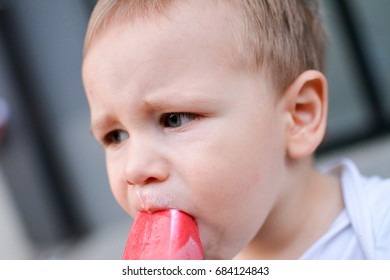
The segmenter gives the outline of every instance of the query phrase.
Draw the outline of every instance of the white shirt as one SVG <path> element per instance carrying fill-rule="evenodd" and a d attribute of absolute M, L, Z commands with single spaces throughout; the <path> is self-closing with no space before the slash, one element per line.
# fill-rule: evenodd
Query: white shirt
<path fill-rule="evenodd" d="M 390 179 L 385 180 L 378 177 L 365 177 L 359 173 L 358 169 L 350 160 L 344 159 L 326 168 L 324 171 L 330 173 L 338 172 L 341 177 L 341 182 L 345 208 L 339 215 L 324 235 L 319 239 L 302 255 L 300 259 L 390 259 Z"/>

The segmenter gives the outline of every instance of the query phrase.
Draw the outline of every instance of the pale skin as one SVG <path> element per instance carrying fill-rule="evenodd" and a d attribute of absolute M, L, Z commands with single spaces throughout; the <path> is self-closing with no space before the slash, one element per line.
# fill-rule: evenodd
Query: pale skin
<path fill-rule="evenodd" d="M 133 22 L 112 25 L 95 39 L 84 59 L 83 68 L 83 80 L 91 112 L 91 131 L 104 147 L 109 180 L 112 191 L 120 206 L 134 218 L 139 211 L 152 212 L 168 208 L 177 208 L 191 215 L 197 221 L 206 259 L 298 259 L 327 229 L 343 208 L 339 179 L 318 173 L 312 166 L 311 155 L 322 140 L 326 126 L 327 108 L 327 90 L 326 79 L 320 72 L 311 70 L 303 73 L 289 86 L 279 99 L 270 80 L 261 71 L 251 73 L 233 63 L 231 51 L 232 38 L 226 32 L 226 18 L 236 16 L 228 6 L 207 13 L 203 10 L 199 0 L 192 3 L 177 7 L 169 11 L 168 17 L 155 22 L 138 19 Z"/>

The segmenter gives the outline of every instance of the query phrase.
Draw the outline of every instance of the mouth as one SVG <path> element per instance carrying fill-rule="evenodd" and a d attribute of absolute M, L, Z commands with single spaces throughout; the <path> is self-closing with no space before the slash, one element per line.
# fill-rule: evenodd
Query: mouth
<path fill-rule="evenodd" d="M 174 205 L 174 201 L 172 197 L 165 194 L 166 193 L 158 192 L 145 192 L 141 190 L 137 189 L 136 192 L 136 208 L 138 212 L 146 212 L 150 214 L 151 214 L 158 211 L 169 209 L 176 208 Z"/>

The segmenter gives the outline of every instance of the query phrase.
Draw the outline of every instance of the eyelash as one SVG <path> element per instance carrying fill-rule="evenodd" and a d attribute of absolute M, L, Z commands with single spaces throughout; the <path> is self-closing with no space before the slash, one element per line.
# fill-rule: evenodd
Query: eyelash
<path fill-rule="evenodd" d="M 104 136 L 102 140 L 103 145 L 106 146 L 115 145 L 120 143 L 124 139 L 120 139 L 121 135 L 121 133 L 126 133 L 126 138 L 127 140 L 128 136 L 126 131 L 117 129 L 118 130 L 115 130 L 111 131 Z"/>
<path fill-rule="evenodd" d="M 199 118 L 199 115 L 194 113 L 182 112 L 175 112 L 171 113 L 167 113 L 162 115 L 160 119 L 160 123 L 163 127 L 170 128 L 176 128 L 181 127 L 198 118 Z M 171 122 L 179 122 L 178 124 L 174 124 Z M 185 123 L 182 122 L 184 121 Z"/>
<path fill-rule="evenodd" d="M 172 113 L 166 113 L 161 116 L 160 121 L 161 126 L 168 128 L 178 128 L 184 126 L 195 119 L 199 118 L 199 115 L 194 113 L 180 112 L 174 112 Z M 124 130 L 117 129 L 109 132 L 103 137 L 102 142 L 104 146 L 116 145 L 127 139 L 129 137 L 127 132 Z M 123 133 L 126 133 L 125 137 L 123 140 Z M 174 124 L 171 122 L 179 122 L 178 124 Z M 184 119 L 184 124 L 183 122 Z"/>

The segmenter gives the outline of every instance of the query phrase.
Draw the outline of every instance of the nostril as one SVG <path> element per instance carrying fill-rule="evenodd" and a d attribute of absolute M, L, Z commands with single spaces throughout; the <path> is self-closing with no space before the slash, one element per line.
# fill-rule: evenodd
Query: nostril
<path fill-rule="evenodd" d="M 156 178 L 151 177 L 147 178 L 144 182 L 144 185 L 146 185 L 160 181 Z"/>
<path fill-rule="evenodd" d="M 128 179 L 124 180 L 128 186 L 145 186 L 154 183 L 156 183 L 162 181 L 157 178 L 153 177 L 148 177 L 148 178 L 140 180 L 136 180 L 132 181 Z"/>
<path fill-rule="evenodd" d="M 130 181 L 126 179 L 124 180 L 128 186 L 135 186 L 135 184 Z"/>

